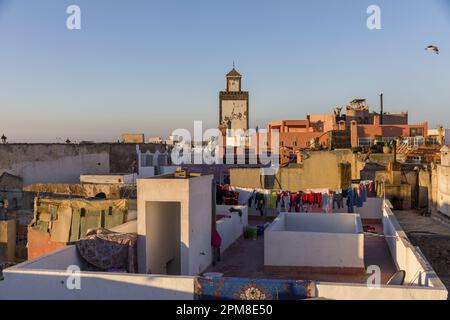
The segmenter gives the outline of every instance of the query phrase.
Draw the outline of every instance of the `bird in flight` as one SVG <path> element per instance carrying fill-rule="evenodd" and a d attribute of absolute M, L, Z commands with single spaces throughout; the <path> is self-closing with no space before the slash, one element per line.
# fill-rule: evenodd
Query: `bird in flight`
<path fill-rule="evenodd" d="M 437 54 L 439 54 L 439 48 L 437 46 L 431 45 L 425 48 L 426 51 L 435 52 Z"/>

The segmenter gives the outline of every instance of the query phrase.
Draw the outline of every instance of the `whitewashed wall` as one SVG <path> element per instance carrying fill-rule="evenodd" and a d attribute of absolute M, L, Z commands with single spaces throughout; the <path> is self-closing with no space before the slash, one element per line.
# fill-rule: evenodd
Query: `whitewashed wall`
<path fill-rule="evenodd" d="M 285 267 L 289 266 L 304 267 L 317 267 L 364 268 L 364 235 L 361 233 L 356 233 L 356 224 L 354 227 L 355 233 L 337 233 L 285 231 L 288 220 L 286 214 L 282 213 L 266 230 L 264 240 L 264 265 Z M 322 215 L 326 218 L 330 218 L 330 215 Z"/>
<path fill-rule="evenodd" d="M 241 237 L 246 226 L 248 226 L 248 208 L 245 206 L 216 206 L 216 214 L 230 216 L 221 219 L 216 222 L 217 230 L 221 237 L 222 241 L 221 252 L 223 252 L 233 244 L 237 240 Z M 234 208 L 242 210 L 242 217 L 240 217 L 238 213 L 232 212 L 234 213 L 229 212 L 229 208 Z"/>
<path fill-rule="evenodd" d="M 437 165 L 437 178 L 438 182 L 437 191 L 437 206 L 438 211 L 445 215 L 450 216 L 450 166 Z"/>
<path fill-rule="evenodd" d="M 421 253 L 419 248 L 412 245 L 391 210 L 391 204 L 387 201 L 383 209 L 383 222 L 384 234 L 392 256 L 397 268 L 406 272 L 405 284 L 429 287 L 436 287 L 440 288 L 444 286 L 431 266 Z"/>

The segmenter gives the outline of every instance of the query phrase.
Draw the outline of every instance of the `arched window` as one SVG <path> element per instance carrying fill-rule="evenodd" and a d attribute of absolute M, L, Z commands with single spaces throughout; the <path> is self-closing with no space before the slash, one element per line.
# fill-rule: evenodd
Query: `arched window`
<path fill-rule="evenodd" d="M 100 199 L 106 199 L 106 194 L 102 192 L 103 193 L 98 193 L 95 197 L 95 198 Z"/>

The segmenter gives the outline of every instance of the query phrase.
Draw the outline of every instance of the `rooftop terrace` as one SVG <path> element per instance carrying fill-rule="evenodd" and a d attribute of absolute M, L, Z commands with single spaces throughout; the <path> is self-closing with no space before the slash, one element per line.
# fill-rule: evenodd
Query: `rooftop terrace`
<path fill-rule="evenodd" d="M 366 283 L 370 274 L 360 273 L 350 273 L 314 272 L 296 271 L 294 267 L 288 274 L 270 271 L 264 267 L 264 237 L 260 237 L 256 240 L 245 239 L 242 237 L 228 249 L 224 253 L 220 262 L 208 269 L 207 272 L 218 272 L 223 273 L 225 277 L 256 278 L 295 280 L 299 279 L 304 280 L 311 280 L 331 282 L 356 283 Z M 370 221 L 363 220 L 363 225 L 369 225 L 374 227 L 378 236 L 365 236 L 364 243 L 364 260 L 366 267 L 372 265 L 378 265 L 381 269 L 381 280 L 382 284 L 386 284 L 389 279 L 397 270 L 386 242 L 383 236 L 383 227 L 381 223 L 374 223 Z M 249 216 L 249 225 L 260 225 L 266 222 L 271 222 L 274 218 L 265 218 Z"/>

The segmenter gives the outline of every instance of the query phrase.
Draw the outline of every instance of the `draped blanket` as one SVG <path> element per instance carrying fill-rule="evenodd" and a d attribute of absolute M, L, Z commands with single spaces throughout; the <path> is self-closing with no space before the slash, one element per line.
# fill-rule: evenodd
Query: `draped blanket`
<path fill-rule="evenodd" d="M 104 271 L 125 271 L 129 273 L 137 273 L 137 235 L 131 234 L 116 233 L 102 228 L 88 231 L 87 235 L 76 243 L 76 246 L 80 255 L 90 264 Z"/>

